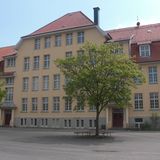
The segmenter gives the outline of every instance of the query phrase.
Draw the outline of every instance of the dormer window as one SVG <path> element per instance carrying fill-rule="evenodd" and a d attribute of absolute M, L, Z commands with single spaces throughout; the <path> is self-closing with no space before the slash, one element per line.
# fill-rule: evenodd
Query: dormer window
<path fill-rule="evenodd" d="M 139 46 L 139 52 L 141 57 L 149 57 L 151 53 L 150 49 L 150 45 L 148 44 L 142 44 L 140 45 Z"/>

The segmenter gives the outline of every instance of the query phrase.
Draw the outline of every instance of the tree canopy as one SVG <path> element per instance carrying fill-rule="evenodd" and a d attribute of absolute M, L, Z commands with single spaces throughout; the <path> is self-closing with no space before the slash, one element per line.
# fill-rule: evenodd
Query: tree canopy
<path fill-rule="evenodd" d="M 0 103 L 1 103 L 3 98 L 4 98 L 6 92 L 3 88 L 3 82 L 0 81 Z"/>
<path fill-rule="evenodd" d="M 79 97 L 86 106 L 96 106 L 96 135 L 100 134 L 99 133 L 99 116 L 102 110 L 109 106 L 109 104 L 114 103 L 116 106 L 121 107 L 127 106 L 130 101 L 131 97 L 131 91 L 132 87 L 135 87 L 135 83 L 134 79 L 137 78 L 143 83 L 145 79 L 139 67 L 132 58 L 131 58 L 126 54 L 116 54 L 118 49 L 122 49 L 119 45 L 115 44 L 106 44 L 98 45 L 90 43 L 86 43 L 81 49 L 81 51 L 77 56 L 64 59 L 59 59 L 55 61 L 57 65 L 63 73 L 68 80 L 64 88 L 67 95 L 73 98 L 77 98 Z"/>

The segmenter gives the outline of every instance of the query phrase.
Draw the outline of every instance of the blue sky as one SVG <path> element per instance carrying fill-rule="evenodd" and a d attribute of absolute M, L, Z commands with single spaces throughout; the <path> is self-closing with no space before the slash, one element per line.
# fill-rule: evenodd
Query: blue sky
<path fill-rule="evenodd" d="M 11 45 L 15 45 L 19 40 L 19 38 L 32 32 L 65 14 L 70 12 L 77 11 L 81 11 L 85 14 L 91 19 L 93 20 L 93 7 L 100 6 L 100 27 L 105 30 L 118 28 L 123 27 L 134 26 L 137 21 L 137 15 L 141 24 L 158 23 L 160 22 L 160 0 L 0 0 L 0 47 Z"/>

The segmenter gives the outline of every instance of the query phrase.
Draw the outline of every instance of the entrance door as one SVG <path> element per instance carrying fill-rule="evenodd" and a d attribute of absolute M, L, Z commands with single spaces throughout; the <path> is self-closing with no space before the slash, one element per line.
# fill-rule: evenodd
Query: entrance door
<path fill-rule="evenodd" d="M 11 115 L 11 110 L 6 110 L 4 111 L 5 119 L 5 126 L 9 126 L 10 125 Z"/>
<path fill-rule="evenodd" d="M 113 109 L 112 112 L 112 119 L 113 127 L 116 128 L 123 128 L 123 109 Z"/>

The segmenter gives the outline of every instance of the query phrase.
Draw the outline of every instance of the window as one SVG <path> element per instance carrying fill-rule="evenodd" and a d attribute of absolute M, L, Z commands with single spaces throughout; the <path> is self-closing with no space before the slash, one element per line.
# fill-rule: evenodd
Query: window
<path fill-rule="evenodd" d="M 69 77 L 65 76 L 64 83 L 65 86 L 69 83 L 70 79 Z"/>
<path fill-rule="evenodd" d="M 47 112 L 48 110 L 48 97 L 43 97 L 42 100 L 42 110 L 43 112 Z"/>
<path fill-rule="evenodd" d="M 53 76 L 54 80 L 54 84 L 53 85 L 54 89 L 58 89 L 56 90 L 60 89 L 60 74 L 56 74 Z"/>
<path fill-rule="evenodd" d="M 72 43 L 72 33 L 68 34 L 66 36 L 66 45 L 71 45 Z"/>
<path fill-rule="evenodd" d="M 149 68 L 149 84 L 153 84 L 157 83 L 157 67 L 156 66 L 152 66 L 150 67 Z"/>
<path fill-rule="evenodd" d="M 159 106 L 158 93 L 156 92 L 151 92 L 150 95 L 150 105 L 151 109 L 155 109 L 159 108 Z"/>
<path fill-rule="evenodd" d="M 81 120 L 81 126 L 83 129 L 84 125 L 84 120 Z"/>
<path fill-rule="evenodd" d="M 14 85 L 14 77 L 7 77 L 6 80 L 6 85 Z"/>
<path fill-rule="evenodd" d="M 32 112 L 36 112 L 38 107 L 38 98 L 34 98 L 36 97 L 32 98 Z"/>
<path fill-rule="evenodd" d="M 77 98 L 77 111 L 84 111 L 84 102 L 83 98 L 79 98 L 81 97 Z"/>
<path fill-rule="evenodd" d="M 82 56 L 84 55 L 84 50 L 78 50 L 77 52 L 77 56 L 81 57 Z"/>
<path fill-rule="evenodd" d="M 5 102 L 10 103 L 14 102 L 13 101 L 13 87 L 7 87 L 6 89 Z"/>
<path fill-rule="evenodd" d="M 49 68 L 50 64 L 50 55 L 44 55 L 44 67 L 45 69 Z"/>
<path fill-rule="evenodd" d="M 135 93 L 134 98 L 135 105 L 134 103 L 135 107 L 136 108 L 134 109 L 139 110 L 143 109 L 143 98 L 142 93 Z"/>
<path fill-rule="evenodd" d="M 24 77 L 23 80 L 23 91 L 28 91 L 29 87 L 29 78 L 28 77 Z"/>
<path fill-rule="evenodd" d="M 38 39 L 35 39 L 35 44 L 34 48 L 36 49 L 40 49 L 40 38 L 36 38 Z"/>
<path fill-rule="evenodd" d="M 65 97 L 65 111 L 71 111 L 72 109 L 72 101 L 71 97 Z"/>
<path fill-rule="evenodd" d="M 114 49 L 113 53 L 116 54 L 123 54 L 123 47 L 119 47 L 119 48 Z"/>
<path fill-rule="evenodd" d="M 68 120 L 64 120 L 64 127 L 67 128 L 67 127 L 70 128 L 71 126 L 71 120 L 70 119 Z"/>
<path fill-rule="evenodd" d="M 96 106 L 92 105 L 91 107 L 90 105 L 90 111 L 91 111 L 95 112 L 96 110 Z"/>
<path fill-rule="evenodd" d="M 150 45 L 148 44 L 141 44 L 143 45 L 139 45 L 139 50 L 141 58 L 142 57 L 146 57 L 150 56 Z"/>
<path fill-rule="evenodd" d="M 9 57 L 7 58 L 6 59 L 6 67 L 15 67 L 16 62 L 16 58 L 14 57 Z"/>
<path fill-rule="evenodd" d="M 22 112 L 27 112 L 28 102 L 28 98 L 22 98 Z"/>
<path fill-rule="evenodd" d="M 135 84 L 138 85 L 142 84 L 142 80 L 140 78 L 136 77 L 133 79 Z"/>
<path fill-rule="evenodd" d="M 55 38 L 55 46 L 58 46 L 56 47 L 61 46 L 61 35 L 56 35 Z"/>
<path fill-rule="evenodd" d="M 32 90 L 35 91 L 39 90 L 39 77 L 36 76 L 32 78 Z"/>
<path fill-rule="evenodd" d="M 92 128 L 92 120 L 89 120 L 89 127 Z"/>
<path fill-rule="evenodd" d="M 49 37 L 45 37 L 45 48 L 50 48 L 51 44 L 51 38 Z"/>
<path fill-rule="evenodd" d="M 83 43 L 84 43 L 84 32 L 78 32 L 77 35 L 77 43 L 80 43 L 78 44 Z"/>
<path fill-rule="evenodd" d="M 24 60 L 24 71 L 28 71 L 30 67 L 30 58 L 29 57 L 25 57 Z"/>
<path fill-rule="evenodd" d="M 43 90 L 48 90 L 49 88 L 49 76 L 43 76 Z"/>
<path fill-rule="evenodd" d="M 40 60 L 39 56 L 35 56 L 34 59 L 33 65 L 33 69 L 36 69 L 34 70 L 39 69 L 39 58 Z"/>
<path fill-rule="evenodd" d="M 143 124 L 143 118 L 136 118 L 134 119 L 135 123 L 134 121 L 135 125 L 135 128 L 141 128 Z"/>
<path fill-rule="evenodd" d="M 59 111 L 60 107 L 60 97 L 53 97 L 53 111 L 57 111 L 55 112 Z"/>
<path fill-rule="evenodd" d="M 68 52 L 66 52 L 66 58 L 68 58 L 72 57 L 72 52 L 70 51 Z"/>

